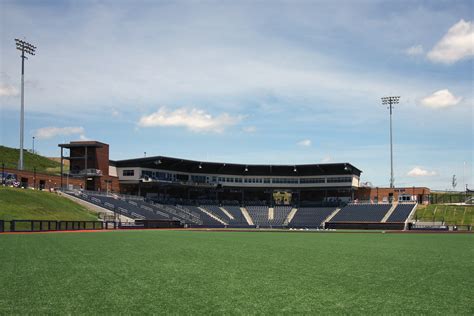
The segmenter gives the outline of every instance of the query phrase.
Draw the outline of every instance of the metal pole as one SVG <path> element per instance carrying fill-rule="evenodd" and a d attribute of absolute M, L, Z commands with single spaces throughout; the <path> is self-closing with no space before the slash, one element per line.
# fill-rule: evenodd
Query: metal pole
<path fill-rule="evenodd" d="M 393 165 L 393 150 L 392 131 L 392 100 L 391 98 L 389 102 L 390 112 L 390 151 L 391 169 L 390 188 L 394 188 L 394 184 Z"/>
<path fill-rule="evenodd" d="M 35 136 L 33 136 L 32 139 L 32 152 L 34 155 L 35 151 Z"/>
<path fill-rule="evenodd" d="M 21 104 L 20 125 L 20 156 L 18 168 L 19 170 L 23 170 L 24 166 L 23 157 L 23 153 L 24 131 L 24 61 L 25 57 L 24 50 L 22 50 L 22 54 L 21 56 L 22 60 L 21 75 Z"/>
<path fill-rule="evenodd" d="M 391 169 L 390 184 L 390 188 L 394 189 L 394 182 L 393 161 L 393 147 L 392 126 L 392 114 L 393 106 L 394 104 L 398 104 L 399 102 L 400 97 L 398 96 L 392 96 L 388 97 L 383 97 L 382 100 L 382 104 L 384 105 L 388 105 L 388 109 L 390 110 L 390 161 Z"/>
<path fill-rule="evenodd" d="M 26 58 L 25 53 L 32 55 L 35 55 L 36 47 L 33 45 L 25 41 L 19 39 L 15 39 L 16 45 L 17 50 L 21 51 L 22 66 L 21 67 L 21 102 L 20 125 L 20 154 L 18 166 L 19 171 L 24 169 L 23 149 L 24 151 L 24 62 Z"/>

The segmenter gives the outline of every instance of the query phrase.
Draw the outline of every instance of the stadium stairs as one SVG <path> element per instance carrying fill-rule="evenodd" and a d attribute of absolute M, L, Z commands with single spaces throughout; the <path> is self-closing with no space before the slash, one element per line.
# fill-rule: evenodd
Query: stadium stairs
<path fill-rule="evenodd" d="M 245 207 L 241 207 L 240 209 L 242 213 L 248 224 L 248 225 L 252 226 L 256 225 L 255 224 L 252 218 L 249 213 Z"/>
<path fill-rule="evenodd" d="M 326 228 L 326 223 L 330 221 L 335 215 L 336 217 L 337 212 L 338 214 L 341 209 L 339 208 L 337 208 L 330 214 L 329 215 L 324 221 L 324 228 Z"/>
<path fill-rule="evenodd" d="M 202 207 L 198 207 L 198 209 L 206 214 L 210 217 L 212 218 L 223 225 L 227 226 L 229 224 L 222 219 L 216 215 Z"/>
<path fill-rule="evenodd" d="M 230 214 L 232 218 L 233 219 L 230 219 L 229 225 L 230 227 L 241 228 L 246 227 L 244 228 L 253 227 L 253 222 L 249 223 L 244 212 L 240 206 L 230 205 L 223 205 L 221 208 L 222 210 L 227 212 L 229 216 Z"/>
<path fill-rule="evenodd" d="M 381 222 L 387 222 L 388 219 L 395 210 L 397 208 L 398 204 L 399 203 L 394 203 L 389 210 L 385 215 L 383 219 L 382 218 Z"/>
<path fill-rule="evenodd" d="M 284 226 L 288 226 L 288 225 L 292 220 L 297 211 L 297 208 L 292 208 L 290 212 L 285 220 L 283 224 Z"/>
<path fill-rule="evenodd" d="M 234 220 L 235 219 L 225 208 L 221 207 L 218 208 L 231 220 Z"/>

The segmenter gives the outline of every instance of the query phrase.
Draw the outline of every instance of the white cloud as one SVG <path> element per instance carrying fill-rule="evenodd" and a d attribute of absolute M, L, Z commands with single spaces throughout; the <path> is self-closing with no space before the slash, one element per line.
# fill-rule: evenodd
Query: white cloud
<path fill-rule="evenodd" d="M 4 96 L 6 97 L 13 96 L 17 96 L 19 93 L 17 89 L 13 85 L 7 84 L 0 84 L 0 96 Z"/>
<path fill-rule="evenodd" d="M 329 163 L 333 161 L 333 158 L 330 156 L 326 156 L 320 161 L 323 163 Z"/>
<path fill-rule="evenodd" d="M 415 45 L 411 47 L 410 47 L 405 50 L 405 53 L 410 56 L 415 56 L 420 55 L 424 53 L 424 50 L 422 45 Z"/>
<path fill-rule="evenodd" d="M 84 128 L 82 127 L 46 127 L 36 130 L 35 136 L 39 139 L 47 139 L 52 138 L 58 136 L 65 136 L 70 135 L 77 134 L 81 135 L 81 139 L 83 139 L 84 135 Z"/>
<path fill-rule="evenodd" d="M 431 176 L 435 176 L 437 173 L 435 171 L 431 171 L 424 169 L 423 169 L 420 167 L 414 167 L 414 168 L 410 170 L 407 174 L 408 176 L 413 177 L 420 177 Z"/>
<path fill-rule="evenodd" d="M 142 116 L 139 121 L 138 126 L 145 127 L 164 126 L 185 127 L 194 132 L 214 132 L 221 133 L 228 127 L 236 124 L 243 118 L 240 116 L 232 116 L 226 113 L 221 114 L 217 116 L 214 116 L 202 110 L 194 108 L 190 109 L 184 108 L 180 108 L 173 111 L 168 111 L 164 106 L 157 111 L 149 115 Z"/>
<path fill-rule="evenodd" d="M 253 133 L 257 131 L 255 130 L 257 130 L 255 126 L 246 126 L 245 128 L 244 126 L 242 130 L 247 133 Z"/>
<path fill-rule="evenodd" d="M 313 142 L 309 139 L 306 139 L 302 140 L 298 142 L 297 143 L 298 146 L 305 147 L 310 147 L 312 143 Z"/>
<path fill-rule="evenodd" d="M 121 114 L 118 110 L 114 109 L 111 111 L 111 112 L 112 117 L 115 117 L 116 118 L 121 116 Z"/>
<path fill-rule="evenodd" d="M 462 99 L 462 97 L 457 97 L 452 94 L 448 89 L 444 89 L 436 91 L 432 94 L 421 99 L 420 103 L 424 106 L 434 108 L 443 108 L 453 106 L 458 104 Z"/>
<path fill-rule="evenodd" d="M 427 55 L 431 61 L 449 64 L 454 63 L 464 58 L 470 57 L 474 55 L 474 22 L 461 20 L 450 28 L 447 33 L 433 48 Z"/>

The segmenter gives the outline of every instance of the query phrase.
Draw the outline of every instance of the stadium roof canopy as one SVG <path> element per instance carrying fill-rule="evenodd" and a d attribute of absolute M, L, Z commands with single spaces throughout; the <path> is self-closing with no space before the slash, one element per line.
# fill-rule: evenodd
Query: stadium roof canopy
<path fill-rule="evenodd" d="M 115 161 L 111 161 L 111 165 L 121 168 L 128 167 L 137 167 L 191 173 L 234 175 L 263 176 L 316 176 L 339 175 L 355 175 L 359 176 L 363 172 L 349 163 L 310 164 L 294 165 L 267 165 L 245 164 L 210 162 L 197 161 L 175 158 L 160 156 L 149 157 Z"/>

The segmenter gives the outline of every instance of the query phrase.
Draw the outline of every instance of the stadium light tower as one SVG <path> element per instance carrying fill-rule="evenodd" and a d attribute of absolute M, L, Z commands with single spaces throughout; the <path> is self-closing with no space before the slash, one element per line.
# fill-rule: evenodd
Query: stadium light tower
<path fill-rule="evenodd" d="M 18 167 L 19 170 L 23 170 L 24 166 L 23 160 L 24 138 L 24 61 L 29 58 L 25 54 L 35 55 L 36 47 L 29 43 L 25 41 L 19 39 L 15 39 L 16 44 L 16 48 L 21 51 L 22 66 L 21 69 L 21 103 L 20 126 L 20 155 Z"/>
<path fill-rule="evenodd" d="M 393 153 L 392 132 L 392 113 L 393 105 L 399 103 L 400 96 L 391 96 L 389 97 L 382 97 L 382 104 L 384 105 L 388 105 L 388 107 L 387 107 L 390 111 L 390 151 L 391 171 L 390 184 L 390 188 L 394 188 L 394 184 L 393 163 Z"/>

